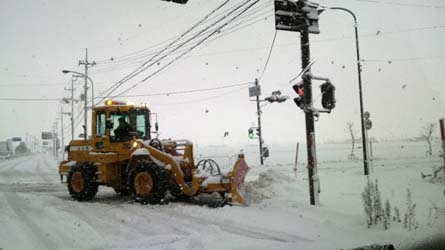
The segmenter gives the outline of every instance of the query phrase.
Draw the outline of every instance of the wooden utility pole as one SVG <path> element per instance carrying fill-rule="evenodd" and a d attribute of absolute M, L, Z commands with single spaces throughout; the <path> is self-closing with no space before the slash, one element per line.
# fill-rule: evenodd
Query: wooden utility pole
<path fill-rule="evenodd" d="M 261 165 L 263 165 L 264 164 L 263 149 L 262 129 L 261 124 L 261 115 L 260 102 L 259 95 L 256 95 L 257 112 L 258 122 L 258 135 L 259 143 L 260 161 Z M 255 85 L 258 89 L 259 88 L 258 79 L 255 79 Z"/>

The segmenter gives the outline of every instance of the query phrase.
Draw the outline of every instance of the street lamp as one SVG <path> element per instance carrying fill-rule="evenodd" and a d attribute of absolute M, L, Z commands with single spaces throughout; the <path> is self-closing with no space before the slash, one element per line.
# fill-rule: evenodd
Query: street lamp
<path fill-rule="evenodd" d="M 68 70 L 62 70 L 63 75 L 64 74 L 71 73 L 77 75 L 75 76 L 79 76 L 84 77 L 84 78 L 89 80 L 91 84 L 92 92 L 92 98 L 91 96 L 92 102 L 92 109 L 94 106 L 94 85 L 92 79 L 86 75 L 82 73 L 74 71 Z M 84 112 L 84 139 L 87 140 L 87 82 L 85 79 L 84 92 L 85 97 Z"/>
<path fill-rule="evenodd" d="M 364 120 L 365 120 L 364 116 L 363 105 L 362 88 L 361 77 L 361 61 L 359 52 L 359 48 L 358 31 L 357 19 L 355 15 L 351 10 L 341 7 L 326 7 L 327 9 L 336 10 L 341 10 L 351 14 L 354 20 L 355 37 L 356 43 L 357 68 L 358 74 L 359 93 L 360 103 L 361 126 L 362 134 L 363 153 L 364 169 L 364 174 L 367 175 L 369 174 L 368 159 L 367 150 L 367 146 L 365 132 L 366 134 Z"/>

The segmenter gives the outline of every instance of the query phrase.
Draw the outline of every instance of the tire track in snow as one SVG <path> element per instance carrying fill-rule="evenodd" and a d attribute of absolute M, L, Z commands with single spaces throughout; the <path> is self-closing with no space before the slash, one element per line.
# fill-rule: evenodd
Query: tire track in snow
<path fill-rule="evenodd" d="M 202 229 L 202 225 L 213 225 L 218 227 L 222 230 L 232 234 L 245 236 L 245 237 L 262 240 L 266 240 L 277 241 L 286 243 L 305 242 L 313 242 L 313 240 L 308 238 L 303 237 L 296 235 L 289 234 L 285 232 L 277 231 L 264 228 L 254 228 L 250 226 L 237 224 L 237 223 L 229 221 L 217 221 L 209 219 L 203 218 L 199 218 L 191 216 L 187 214 L 176 211 L 168 211 L 165 214 L 164 211 L 155 211 L 162 216 L 166 216 L 170 218 L 174 216 L 176 220 L 184 221 L 185 223 L 194 225 L 198 228 Z"/>
<path fill-rule="evenodd" d="M 39 157 L 38 162 L 37 160 L 36 170 L 38 174 L 42 179 L 45 183 L 50 183 L 55 181 L 47 176 L 49 175 L 44 175 L 46 174 L 42 173 L 41 168 L 41 166 L 43 160 L 43 165 L 48 166 L 49 166 L 46 160 L 46 158 Z"/>
<path fill-rule="evenodd" d="M 15 214 L 16 214 L 19 221 L 21 223 L 28 229 L 27 232 L 30 232 L 30 236 L 35 244 L 41 245 L 42 249 L 58 249 L 57 244 L 49 238 L 47 234 L 45 234 L 41 227 L 34 223 L 30 217 L 29 209 L 27 209 L 27 205 L 25 200 L 18 195 L 14 193 L 3 193 L 9 205 L 12 209 Z"/>
<path fill-rule="evenodd" d="M 2 163 L 0 166 L 0 173 L 7 172 L 8 172 L 13 169 L 17 167 L 17 166 L 26 162 L 33 157 L 27 156 L 25 157 L 23 157 L 17 158 L 13 160 L 6 162 Z"/>
<path fill-rule="evenodd" d="M 39 201 L 43 200 L 44 204 L 42 209 L 42 204 L 38 205 L 33 199 L 29 200 L 16 193 L 8 192 L 3 193 L 8 205 L 17 216 L 14 221 L 23 225 L 24 231 L 14 233 L 24 234 L 27 242 L 35 245 L 32 249 L 43 249 L 47 250 L 56 249 L 106 249 L 101 242 L 97 243 L 97 239 L 102 239 L 94 228 L 89 225 L 89 223 L 72 214 L 68 214 L 58 209 L 54 210 L 54 204 L 47 204 L 46 200 L 43 195 Z"/>

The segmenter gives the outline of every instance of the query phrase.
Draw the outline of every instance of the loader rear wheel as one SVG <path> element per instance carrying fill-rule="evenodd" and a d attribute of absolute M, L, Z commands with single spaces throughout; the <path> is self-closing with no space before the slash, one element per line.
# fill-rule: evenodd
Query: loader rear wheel
<path fill-rule="evenodd" d="M 84 201 L 91 200 L 95 196 L 98 191 L 98 185 L 95 181 L 95 169 L 93 166 L 85 165 L 79 166 L 74 166 L 70 171 L 67 178 L 67 182 L 68 190 L 72 198 L 79 201 Z"/>
<path fill-rule="evenodd" d="M 125 187 L 121 188 L 121 187 L 119 188 L 113 188 L 116 193 L 121 196 L 128 196 L 130 193 L 129 189 Z"/>
<path fill-rule="evenodd" d="M 139 162 L 137 167 L 132 171 L 129 177 L 129 185 L 133 196 L 136 202 L 143 204 L 157 204 L 161 203 L 165 196 L 168 186 L 168 176 L 166 170 L 152 162 L 144 161 Z"/>

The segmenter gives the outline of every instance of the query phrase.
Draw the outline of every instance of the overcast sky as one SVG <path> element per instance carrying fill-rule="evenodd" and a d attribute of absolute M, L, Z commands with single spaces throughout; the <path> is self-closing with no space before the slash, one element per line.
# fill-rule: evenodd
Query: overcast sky
<path fill-rule="evenodd" d="M 185 6 L 156 0 L 134 1 L 103 0 L 99 1 L 84 1 L 1 0 L 0 5 L 1 54 L 0 59 L 0 99 L 11 98 L 61 99 L 70 96 L 71 77 L 60 72 L 64 69 L 84 72 L 78 61 L 85 59 L 85 47 L 89 52 L 89 60 L 97 63 L 90 71 L 96 96 L 150 58 L 149 53 L 168 44 L 166 40 L 180 35 L 223 2 L 222 0 L 190 0 Z M 363 62 L 363 94 L 365 110 L 370 112 L 373 125 L 370 135 L 379 138 L 394 138 L 418 136 L 426 124 L 444 118 L 445 94 L 445 0 L 425 0 L 415 1 L 393 0 L 370 1 L 362 0 L 314 1 L 327 6 L 346 7 L 355 12 L 359 21 L 360 51 Z M 252 82 L 261 76 L 275 32 L 272 0 L 261 0 L 252 10 L 217 34 L 218 39 L 206 42 L 152 78 L 138 85 L 125 95 L 151 94 L 209 88 Z M 247 128 L 256 125 L 256 105 L 248 99 L 248 84 L 231 88 L 185 94 L 119 98 L 137 103 L 148 102 L 151 109 L 158 114 L 161 138 L 187 138 L 199 144 L 239 144 L 256 143 L 248 139 Z M 337 88 L 337 105 L 331 114 L 322 114 L 316 125 L 317 142 L 348 138 L 346 122 L 353 121 L 356 132 L 360 131 L 359 101 L 353 21 L 349 13 L 331 10 L 320 15 L 320 35 L 311 35 L 311 57 L 316 60 L 311 70 L 315 75 L 329 77 Z M 41 132 L 51 130 L 61 108 L 60 101 L 23 101 L 0 100 L 0 140 L 28 134 L 39 137 Z M 260 81 L 263 98 L 279 88 L 284 95 L 295 96 L 288 81 L 301 71 L 299 33 L 278 31 L 269 63 Z M 262 112 L 264 137 L 267 144 L 305 141 L 304 113 L 290 100 L 286 103 L 265 105 Z M 123 85 L 117 92 L 124 90 L 166 65 L 180 54 L 174 54 Z M 320 82 L 313 82 L 315 104 L 320 106 L 319 89 Z M 64 115 L 65 138 L 70 138 L 69 117 Z M 82 93 L 83 81 L 75 82 L 75 99 Z M 77 113 L 83 107 L 81 102 L 75 105 L 75 121 L 82 119 Z M 219 13 L 243 1 L 231 0 Z M 70 111 L 70 105 L 62 104 L 64 112 Z M 212 23 L 208 22 L 197 28 L 196 32 Z M 82 131 L 78 125 L 76 135 Z M 230 135 L 224 138 L 226 130 Z"/>

